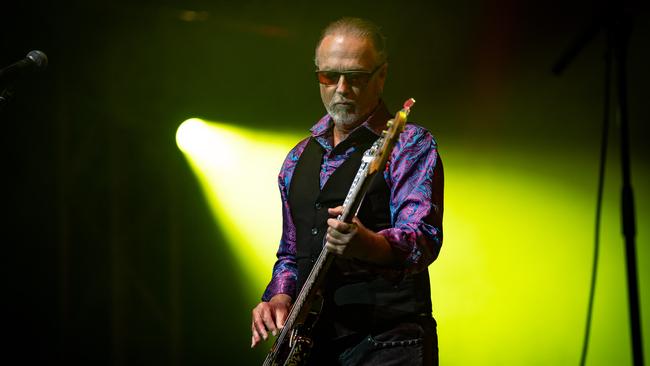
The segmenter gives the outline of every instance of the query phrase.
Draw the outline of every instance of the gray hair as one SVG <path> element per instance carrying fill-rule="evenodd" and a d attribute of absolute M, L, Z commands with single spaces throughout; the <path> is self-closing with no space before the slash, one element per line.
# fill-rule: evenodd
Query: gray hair
<path fill-rule="evenodd" d="M 360 18 L 350 17 L 344 17 L 329 24 L 322 32 L 316 47 L 314 61 L 317 67 L 318 65 L 316 54 L 323 40 L 327 36 L 337 34 L 343 34 L 357 37 L 370 39 L 377 53 L 379 60 L 379 65 L 387 61 L 386 39 L 380 27 L 368 20 Z"/>

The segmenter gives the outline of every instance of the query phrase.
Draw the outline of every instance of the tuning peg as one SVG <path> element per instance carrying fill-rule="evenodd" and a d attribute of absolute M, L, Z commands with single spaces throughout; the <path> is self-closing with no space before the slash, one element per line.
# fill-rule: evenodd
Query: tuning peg
<path fill-rule="evenodd" d="M 388 126 L 386 127 L 391 127 L 393 125 L 393 121 L 392 119 L 388 121 L 386 125 Z"/>
<path fill-rule="evenodd" d="M 385 130 L 384 129 L 381 133 L 381 136 L 384 137 L 386 136 L 388 132 Z"/>

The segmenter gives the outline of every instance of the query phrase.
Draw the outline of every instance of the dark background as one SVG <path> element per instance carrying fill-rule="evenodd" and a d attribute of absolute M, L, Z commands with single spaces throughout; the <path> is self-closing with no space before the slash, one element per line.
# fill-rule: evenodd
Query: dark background
<path fill-rule="evenodd" d="M 20 60 L 32 49 L 44 50 L 51 60 L 46 72 L 19 80 L 12 101 L 0 112 L 6 202 L 2 238 L 2 299 L 3 359 L 19 359 L 21 364 L 62 361 L 72 364 L 118 365 L 259 363 L 264 351 L 249 351 L 249 313 L 254 303 L 241 300 L 244 286 L 227 253 L 215 253 L 214 242 L 222 239 L 194 176 L 174 141 L 177 126 L 188 117 L 233 121 L 252 128 L 305 131 L 324 113 L 313 77 L 313 50 L 321 28 L 342 15 L 364 16 L 382 25 L 388 37 L 390 66 L 385 99 L 394 110 L 407 96 L 417 96 L 419 115 L 437 118 L 425 124 L 442 141 L 452 141 L 476 152 L 488 144 L 508 144 L 513 151 L 537 143 L 569 150 L 592 146 L 600 134 L 603 36 L 594 39 L 561 79 L 551 75 L 550 67 L 566 46 L 604 7 L 597 2 L 501 1 L 388 2 L 319 2 L 259 1 L 227 2 L 175 1 L 21 2 L 0 8 L 0 67 Z M 633 156 L 636 163 L 647 168 L 648 109 L 646 105 L 650 60 L 648 52 L 649 16 L 644 9 L 636 8 L 630 47 L 630 101 Z"/>

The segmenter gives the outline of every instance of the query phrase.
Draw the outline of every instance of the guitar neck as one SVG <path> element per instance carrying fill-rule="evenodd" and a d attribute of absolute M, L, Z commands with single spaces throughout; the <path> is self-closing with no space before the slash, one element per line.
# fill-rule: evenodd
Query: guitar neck
<path fill-rule="evenodd" d="M 329 252 L 324 245 L 313 267 L 291 309 L 284 326 L 278 337 L 277 342 L 282 342 L 284 337 L 289 336 L 289 332 L 298 324 L 302 323 L 311 309 L 311 304 L 317 295 L 317 291 L 320 287 L 329 269 L 335 258 L 335 255 Z M 363 156 L 361 165 L 355 177 L 342 206 L 343 212 L 337 219 L 348 223 L 352 222 L 353 217 L 356 215 L 375 173 L 369 174 L 368 170 L 372 157 L 368 151 Z"/>
<path fill-rule="evenodd" d="M 303 306 L 309 304 L 315 295 L 331 265 L 335 256 L 327 250 L 324 246 L 315 262 L 313 267 L 292 307 L 286 323 L 284 329 L 291 329 L 294 324 L 303 320 L 306 315 L 309 311 L 309 306 Z M 369 161 L 364 157 L 362 164 L 355 177 L 353 183 L 343 204 L 343 212 L 337 219 L 349 223 L 357 213 L 374 174 L 367 174 Z"/>

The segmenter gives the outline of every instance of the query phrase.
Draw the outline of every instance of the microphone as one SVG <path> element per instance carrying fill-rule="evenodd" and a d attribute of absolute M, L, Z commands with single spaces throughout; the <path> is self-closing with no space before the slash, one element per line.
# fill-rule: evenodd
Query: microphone
<path fill-rule="evenodd" d="M 44 52 L 37 50 L 32 50 L 27 54 L 25 58 L 0 70 L 0 83 L 6 83 L 14 80 L 19 77 L 32 71 L 43 70 L 47 67 L 48 59 Z"/>

